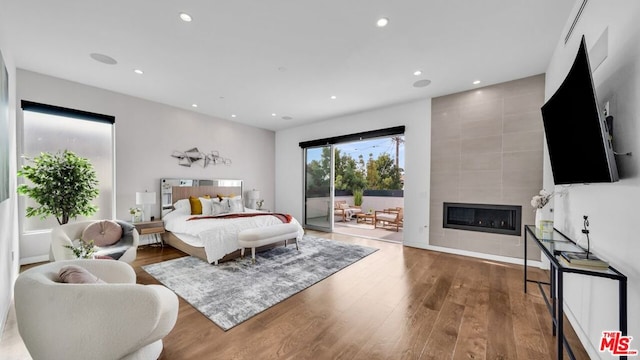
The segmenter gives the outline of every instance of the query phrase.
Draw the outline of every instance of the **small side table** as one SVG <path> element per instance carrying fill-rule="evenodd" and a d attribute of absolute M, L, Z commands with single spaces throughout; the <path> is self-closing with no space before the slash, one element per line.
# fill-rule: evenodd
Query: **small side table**
<path fill-rule="evenodd" d="M 374 213 L 360 213 L 356 214 L 356 223 L 368 223 L 372 225 L 374 221 L 375 215 Z"/>
<path fill-rule="evenodd" d="M 138 232 L 140 236 L 147 235 L 153 235 L 154 241 L 151 245 L 158 245 L 162 247 L 164 246 L 162 239 L 162 235 L 165 231 L 164 224 L 162 220 L 150 220 L 152 221 L 135 222 L 133 224 Z"/>

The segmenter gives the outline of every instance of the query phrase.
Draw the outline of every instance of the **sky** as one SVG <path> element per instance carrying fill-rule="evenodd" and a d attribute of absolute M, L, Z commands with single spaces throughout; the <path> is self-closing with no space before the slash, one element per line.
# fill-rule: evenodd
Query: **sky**
<path fill-rule="evenodd" d="M 388 153 L 392 159 L 395 159 L 395 144 L 390 136 L 387 138 L 380 138 L 341 144 L 336 145 L 342 154 L 347 154 L 357 160 L 360 154 L 364 156 L 365 163 L 368 159 L 371 152 L 374 159 L 384 152 Z M 399 148 L 399 167 L 404 169 L 405 148 L 404 144 L 401 144 Z M 320 160 L 321 151 L 311 150 L 308 154 L 308 161 L 316 160 Z"/>

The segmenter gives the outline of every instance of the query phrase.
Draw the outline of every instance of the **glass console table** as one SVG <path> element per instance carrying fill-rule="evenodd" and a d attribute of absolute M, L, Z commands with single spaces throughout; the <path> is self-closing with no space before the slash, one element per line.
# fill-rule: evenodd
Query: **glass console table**
<path fill-rule="evenodd" d="M 563 329 L 564 324 L 563 297 L 563 278 L 565 273 L 571 273 L 612 279 L 619 282 L 619 325 L 622 336 L 627 335 L 627 277 L 611 266 L 605 269 L 587 269 L 568 265 L 558 259 L 559 254 L 564 251 L 579 252 L 586 253 L 586 251 L 555 228 L 551 234 L 547 233 L 543 234 L 541 230 L 532 225 L 525 225 L 524 264 L 524 292 L 527 293 L 527 282 L 532 282 L 537 284 L 552 318 L 553 335 L 557 337 L 556 355 L 558 359 L 562 359 L 565 345 L 570 359 L 575 359 L 573 352 L 564 336 Z M 541 250 L 544 255 L 548 258 L 550 263 L 549 282 L 527 279 L 527 247 L 528 241 L 533 241 Z M 542 286 L 549 286 L 549 298 Z M 626 356 L 621 356 L 620 359 L 626 359 Z"/>

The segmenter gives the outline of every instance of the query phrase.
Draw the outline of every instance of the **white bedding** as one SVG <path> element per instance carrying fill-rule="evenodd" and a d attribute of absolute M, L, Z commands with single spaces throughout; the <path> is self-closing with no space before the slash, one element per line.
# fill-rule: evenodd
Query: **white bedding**
<path fill-rule="evenodd" d="M 279 224 L 283 224 L 281 220 L 274 216 L 261 216 L 238 218 L 223 218 L 219 219 L 211 218 L 187 221 L 187 219 L 198 216 L 183 212 L 173 211 L 163 217 L 165 229 L 173 233 L 188 244 L 195 247 L 204 247 L 208 262 L 212 263 L 220 259 L 226 255 L 235 251 L 239 248 L 238 243 L 238 233 L 243 230 L 260 227 L 264 227 Z M 299 225 L 298 240 L 302 239 L 303 230 L 296 219 L 292 218 L 291 222 Z M 247 212 L 259 212 L 253 211 L 247 209 Z"/>

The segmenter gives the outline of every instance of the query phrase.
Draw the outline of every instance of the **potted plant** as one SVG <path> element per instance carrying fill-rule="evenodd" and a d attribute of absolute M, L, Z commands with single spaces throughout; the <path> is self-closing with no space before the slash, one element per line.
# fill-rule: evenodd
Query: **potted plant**
<path fill-rule="evenodd" d="M 359 207 L 362 205 L 363 199 L 363 190 L 361 189 L 356 189 L 351 192 L 353 192 L 354 200 L 354 205 Z"/>
<path fill-rule="evenodd" d="M 31 160 L 32 165 L 23 165 L 17 174 L 31 182 L 31 184 L 20 184 L 17 189 L 19 194 L 26 195 L 37 202 L 39 206 L 29 206 L 26 210 L 26 217 L 39 216 L 43 219 L 50 215 L 55 216 L 60 225 L 68 223 L 70 218 L 75 218 L 80 215 L 89 216 L 96 212 L 97 208 L 92 202 L 99 194 L 97 177 L 94 168 L 88 159 L 83 158 L 68 150 L 54 154 L 42 153 Z"/>
<path fill-rule="evenodd" d="M 96 250 L 93 240 L 86 241 L 82 239 L 79 240 L 75 241 L 73 245 L 66 245 L 63 247 L 70 249 L 78 259 L 92 259 Z"/>
<path fill-rule="evenodd" d="M 137 207 L 133 207 L 129 209 L 130 214 L 132 218 L 132 223 L 135 223 L 141 221 L 143 214 L 142 209 L 141 209 Z"/>

